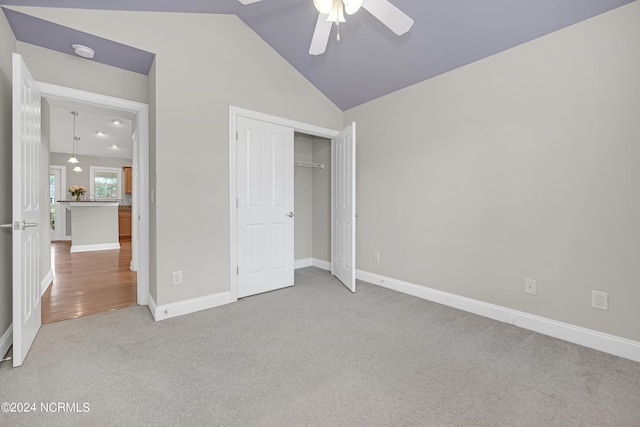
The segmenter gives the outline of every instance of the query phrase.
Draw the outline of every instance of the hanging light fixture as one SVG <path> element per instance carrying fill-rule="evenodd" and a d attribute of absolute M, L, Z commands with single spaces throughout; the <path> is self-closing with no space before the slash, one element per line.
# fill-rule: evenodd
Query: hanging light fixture
<path fill-rule="evenodd" d="M 344 10 L 349 15 L 351 15 L 359 10 L 362 5 L 364 0 L 314 0 L 314 5 L 319 12 L 323 14 L 329 14 L 333 18 L 341 16 L 337 12 Z M 344 20 L 339 22 L 345 22 L 343 14 L 341 17 Z M 335 22 L 333 19 L 326 19 Z"/>
<path fill-rule="evenodd" d="M 73 130 L 72 151 L 72 156 L 66 161 L 69 163 L 76 164 L 80 163 L 79 162 L 75 155 L 75 151 L 76 141 L 75 136 L 76 122 L 76 118 L 79 113 L 75 111 L 71 111 L 71 113 L 74 117 L 73 118 Z"/>
<path fill-rule="evenodd" d="M 82 170 L 80 166 L 79 165 L 79 161 L 76 160 L 77 164 L 76 165 L 73 169 L 74 172 L 82 172 Z M 74 135 L 74 143 L 76 147 L 78 146 L 78 142 L 79 142 L 81 138 L 79 137 L 75 137 Z M 77 149 L 76 151 L 78 151 Z"/>
<path fill-rule="evenodd" d="M 358 11 L 362 5 L 364 0 L 314 0 L 314 4 L 317 10 L 322 14 L 327 14 L 327 21 L 336 23 L 337 29 L 337 40 L 340 41 L 340 35 L 339 26 L 340 22 L 346 22 L 344 15 L 344 11 L 349 15 L 351 15 Z"/>

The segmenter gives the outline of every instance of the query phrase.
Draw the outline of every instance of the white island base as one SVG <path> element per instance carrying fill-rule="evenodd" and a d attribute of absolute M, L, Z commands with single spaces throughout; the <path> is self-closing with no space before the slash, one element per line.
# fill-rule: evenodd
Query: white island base
<path fill-rule="evenodd" d="M 70 253 L 79 252 L 120 249 L 118 227 L 118 208 L 119 202 L 98 202 L 89 201 L 85 202 L 70 202 L 68 208 L 71 212 L 71 237 L 72 243 Z"/>

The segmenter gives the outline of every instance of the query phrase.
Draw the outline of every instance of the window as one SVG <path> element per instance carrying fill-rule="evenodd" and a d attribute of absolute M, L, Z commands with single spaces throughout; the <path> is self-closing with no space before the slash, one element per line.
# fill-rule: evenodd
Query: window
<path fill-rule="evenodd" d="M 121 172 L 120 168 L 99 167 L 90 166 L 90 195 L 94 196 L 96 200 L 103 199 L 119 199 L 121 194 Z"/>

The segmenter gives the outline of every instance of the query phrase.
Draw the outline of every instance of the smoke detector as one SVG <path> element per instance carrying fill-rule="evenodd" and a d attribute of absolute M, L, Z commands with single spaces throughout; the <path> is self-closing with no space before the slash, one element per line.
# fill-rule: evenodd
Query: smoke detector
<path fill-rule="evenodd" d="M 76 55 L 80 56 L 81 57 L 89 59 L 93 59 L 95 55 L 95 51 L 89 47 L 79 44 L 73 44 L 72 47 L 74 50 Z"/>

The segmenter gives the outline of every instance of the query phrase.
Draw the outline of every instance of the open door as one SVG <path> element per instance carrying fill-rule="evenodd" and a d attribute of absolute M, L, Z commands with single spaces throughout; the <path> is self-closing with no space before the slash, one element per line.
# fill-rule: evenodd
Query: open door
<path fill-rule="evenodd" d="M 332 225 L 331 229 L 332 237 L 332 260 L 331 265 L 332 273 L 352 292 L 356 292 L 355 265 L 355 197 L 356 190 L 355 183 L 355 166 L 356 125 L 354 121 L 342 131 L 339 135 L 332 139 Z"/>
<path fill-rule="evenodd" d="M 294 132 L 291 128 L 239 116 L 237 123 L 237 232 L 237 294 L 240 298 L 294 285 L 294 168 L 293 149 Z"/>
<path fill-rule="evenodd" d="M 40 185 L 41 115 L 40 109 L 41 103 L 40 94 L 32 77 L 20 55 L 13 53 L 13 137 L 12 180 L 13 278 L 13 367 L 21 366 L 41 326 L 40 275 L 39 269 L 40 247 L 40 227 L 38 223 L 40 218 Z"/>

